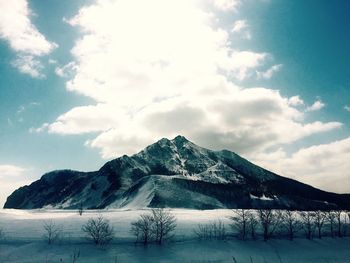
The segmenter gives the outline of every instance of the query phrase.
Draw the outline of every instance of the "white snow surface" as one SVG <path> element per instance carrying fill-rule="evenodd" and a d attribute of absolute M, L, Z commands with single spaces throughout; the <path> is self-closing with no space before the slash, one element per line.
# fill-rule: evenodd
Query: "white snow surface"
<path fill-rule="evenodd" d="M 125 198 L 110 205 L 110 207 L 122 207 L 125 209 L 132 209 L 146 207 L 149 205 L 152 200 L 154 196 L 154 192 L 155 188 L 154 182 L 151 177 L 139 190 L 138 188 L 137 194 L 132 198 Z"/>
<path fill-rule="evenodd" d="M 257 199 L 265 201 L 272 201 L 276 198 L 278 197 L 274 196 L 274 198 L 264 196 L 266 195 L 264 194 L 260 197 L 256 196 L 252 194 L 250 194 L 250 198 L 253 199 Z"/>
<path fill-rule="evenodd" d="M 229 183 L 241 183 L 244 181 L 244 177 L 236 172 L 235 170 L 229 167 L 220 161 L 206 170 L 204 172 L 192 175 L 185 174 L 186 179 L 197 180 L 212 183 L 228 184 Z"/>
<path fill-rule="evenodd" d="M 311 241 L 301 238 L 291 241 L 280 239 L 275 239 L 265 242 L 261 240 L 253 241 L 240 241 L 234 238 L 224 241 L 200 241 L 195 239 L 193 230 L 199 223 L 204 224 L 218 220 L 222 220 L 230 231 L 227 217 L 233 215 L 231 210 L 202 210 L 174 209 L 170 211 L 177 217 L 177 225 L 174 242 L 160 246 L 153 244 L 146 247 L 133 244 L 133 238 L 130 232 L 130 222 L 134 220 L 142 213 L 149 212 L 149 209 L 137 210 L 119 210 L 85 211 L 81 217 L 73 210 L 9 210 L 0 210 L 0 226 L 5 232 L 5 239 L 0 240 L 0 263 L 72 262 L 74 251 L 80 251 L 80 256 L 76 262 L 88 263 L 93 262 L 208 262 L 234 262 L 233 258 L 239 263 L 249 262 L 260 263 L 272 263 L 276 262 L 291 263 L 313 263 L 326 262 L 333 263 L 337 262 L 342 263 L 350 262 L 350 238 L 332 238 L 315 239 Z M 110 221 L 115 230 L 115 238 L 111 245 L 104 248 L 95 247 L 85 239 L 80 227 L 90 218 L 96 217 L 101 214 Z M 51 220 L 57 225 L 61 227 L 63 234 L 59 242 L 48 246 L 43 239 L 43 222 Z"/>

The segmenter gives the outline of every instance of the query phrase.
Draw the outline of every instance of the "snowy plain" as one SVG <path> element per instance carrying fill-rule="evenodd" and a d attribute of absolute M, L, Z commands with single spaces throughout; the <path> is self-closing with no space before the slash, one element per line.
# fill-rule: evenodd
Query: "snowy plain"
<path fill-rule="evenodd" d="M 0 211 L 0 226 L 5 232 L 5 238 L 0 241 L 0 262 L 32 263 L 41 262 L 73 262 L 73 255 L 79 253 L 79 257 L 75 262 L 167 262 L 200 262 L 275 263 L 319 262 L 330 263 L 338 262 L 343 263 L 350 262 L 350 238 L 328 238 L 308 240 L 299 237 L 293 241 L 282 239 L 273 239 L 265 242 L 260 239 L 255 241 L 241 241 L 231 237 L 225 241 L 214 240 L 210 241 L 200 241 L 195 238 L 194 230 L 199 223 L 204 224 L 220 220 L 228 226 L 229 222 L 228 216 L 232 216 L 232 210 L 202 210 L 174 209 L 170 211 L 177 217 L 177 226 L 174 241 L 162 246 L 151 244 L 146 247 L 134 244 L 134 238 L 130 232 L 130 222 L 138 218 L 141 213 L 149 212 L 149 209 L 137 210 L 98 210 L 84 211 L 83 215 L 79 216 L 76 210 L 25 210 L 5 209 Z M 81 229 L 82 225 L 86 223 L 88 219 L 97 217 L 100 213 L 109 220 L 115 231 L 115 238 L 111 244 L 104 248 L 96 247 L 87 241 Z M 51 220 L 62 229 L 62 235 L 59 241 L 52 245 L 48 245 L 43 238 L 44 232 L 43 223 Z"/>

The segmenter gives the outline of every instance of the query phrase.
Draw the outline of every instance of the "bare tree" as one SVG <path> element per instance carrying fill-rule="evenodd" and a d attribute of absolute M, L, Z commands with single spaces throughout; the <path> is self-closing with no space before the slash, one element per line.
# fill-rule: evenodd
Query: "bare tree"
<path fill-rule="evenodd" d="M 346 211 L 344 211 L 344 215 L 343 219 L 344 217 L 343 228 L 343 236 L 346 237 L 348 233 L 348 227 L 350 220 L 350 213 L 348 217 L 348 212 Z"/>
<path fill-rule="evenodd" d="M 326 217 L 327 219 L 327 223 L 329 224 L 331 237 L 335 238 L 334 237 L 334 228 L 336 217 L 336 215 L 334 211 L 327 211 Z"/>
<path fill-rule="evenodd" d="M 44 221 L 44 223 L 43 227 L 45 231 L 44 236 L 45 239 L 50 246 L 52 244 L 59 239 L 61 234 L 62 234 L 62 230 L 61 227 L 58 226 L 51 220 L 47 221 Z"/>
<path fill-rule="evenodd" d="M 80 202 L 78 210 L 78 213 L 81 217 L 82 216 L 84 209 L 83 208 L 83 204 L 84 203 Z"/>
<path fill-rule="evenodd" d="M 315 218 L 314 212 L 310 211 L 303 211 L 305 212 L 301 212 L 300 215 L 301 219 L 302 227 L 305 233 L 307 239 L 312 239 L 312 237 L 314 230 L 315 226 L 314 221 L 314 216 Z"/>
<path fill-rule="evenodd" d="M 172 236 L 172 234 L 176 227 L 176 219 L 174 215 L 173 215 L 168 211 L 163 208 L 155 208 L 151 210 L 154 222 L 153 227 L 153 232 L 155 235 L 155 239 L 158 244 L 161 244 L 166 240 L 170 239 Z"/>
<path fill-rule="evenodd" d="M 240 239 L 245 240 L 248 229 L 249 214 L 250 214 L 249 210 L 243 209 L 236 209 L 238 210 L 233 210 L 234 215 L 229 217 L 229 218 L 232 222 L 230 225 L 232 229 L 233 229 L 238 232 L 239 236 Z"/>
<path fill-rule="evenodd" d="M 337 225 L 337 233 L 338 237 L 342 237 L 342 217 L 343 211 L 341 210 L 338 210 L 334 211 L 335 216 Z"/>
<path fill-rule="evenodd" d="M 350 225 L 350 211 L 346 211 L 346 216 L 348 220 L 348 223 L 346 225 L 348 228 Z"/>
<path fill-rule="evenodd" d="M 135 221 L 131 223 L 131 233 L 135 235 L 136 237 L 136 242 L 141 242 L 145 245 L 146 245 L 152 240 L 153 236 L 153 232 L 152 232 L 154 221 L 152 215 L 148 214 L 141 214 L 138 220 Z"/>
<path fill-rule="evenodd" d="M 248 223 L 251 237 L 254 241 L 256 238 L 256 231 L 258 223 L 258 221 L 256 217 L 256 215 L 252 210 L 248 215 Z"/>
<path fill-rule="evenodd" d="M 319 211 L 315 211 L 314 214 L 315 225 L 317 229 L 318 233 L 318 238 L 322 239 L 322 230 L 326 217 L 326 213 L 322 211 L 318 210 Z"/>
<path fill-rule="evenodd" d="M 92 240 L 95 245 L 105 245 L 111 242 L 113 238 L 114 234 L 114 229 L 110 225 L 109 221 L 106 219 L 101 215 L 99 215 L 96 219 L 92 218 L 90 218 L 86 224 L 82 226 L 82 231 L 86 233 L 88 239 Z"/>
<path fill-rule="evenodd" d="M 263 230 L 263 235 L 264 241 L 266 241 L 271 238 L 271 237 L 279 223 L 280 219 L 279 212 L 278 214 L 275 210 L 269 209 L 259 209 L 258 212 L 259 218 L 259 222 Z"/>
<path fill-rule="evenodd" d="M 291 240 L 293 240 L 295 236 L 295 235 L 299 230 L 301 226 L 298 216 L 296 211 L 286 210 L 284 212 L 283 210 L 281 217 L 282 227 L 285 228 L 288 234 L 288 238 Z"/>

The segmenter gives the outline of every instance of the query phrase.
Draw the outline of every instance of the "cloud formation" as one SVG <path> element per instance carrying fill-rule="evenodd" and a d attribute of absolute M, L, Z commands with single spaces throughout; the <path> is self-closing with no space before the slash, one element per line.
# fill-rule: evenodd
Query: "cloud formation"
<path fill-rule="evenodd" d="M 237 9 L 241 2 L 240 0 L 211 0 L 215 7 L 219 9 L 219 10 L 226 11 L 237 11 Z"/>
<path fill-rule="evenodd" d="M 300 106 L 304 105 L 304 101 L 299 97 L 301 96 L 293 96 L 288 99 L 288 104 L 292 106 Z"/>
<path fill-rule="evenodd" d="M 11 63 L 13 67 L 17 68 L 21 73 L 27 74 L 34 78 L 44 78 L 44 75 L 40 71 L 44 68 L 43 67 L 42 63 L 33 56 L 31 55 L 18 55 L 18 57 Z"/>
<path fill-rule="evenodd" d="M 260 79 L 269 79 L 277 72 L 282 68 L 282 64 L 277 64 L 270 67 L 270 68 L 265 71 L 259 72 L 261 71 L 257 71 L 257 77 Z"/>
<path fill-rule="evenodd" d="M 329 143 L 309 147 L 301 149 L 290 156 L 281 149 L 278 150 L 269 154 L 262 154 L 255 156 L 256 163 L 286 176 L 288 176 L 328 191 L 343 192 L 349 192 L 349 186 L 346 182 L 350 181 L 350 164 L 348 160 L 350 159 L 350 137 L 344 139 Z"/>
<path fill-rule="evenodd" d="M 43 76 L 40 72 L 42 65 L 38 57 L 48 54 L 58 45 L 47 40 L 31 22 L 30 18 L 32 14 L 28 6 L 28 2 L 25 0 L 8 1 L 4 0 L 0 0 L 0 8 L 1 12 L 0 21 L 0 37 L 8 42 L 10 47 L 16 52 L 18 53 L 18 58 L 11 64 L 15 67 L 18 68 L 20 72 L 27 74 L 35 78 L 40 78 Z"/>
<path fill-rule="evenodd" d="M 309 112 L 313 111 L 317 111 L 325 107 L 325 105 L 322 101 L 318 100 L 314 102 L 311 106 L 307 107 L 306 111 Z"/>
<path fill-rule="evenodd" d="M 4 179 L 9 176 L 18 176 L 22 174 L 25 170 L 26 169 L 17 166 L 11 165 L 0 165 L 0 178 L 3 179 Z"/>
<path fill-rule="evenodd" d="M 192 1 L 151 0 L 146 2 L 131 0 L 99 0 L 95 4 L 81 8 L 78 14 L 68 21 L 72 26 L 80 28 L 83 34 L 72 50 L 75 60 L 57 70 L 57 74 L 68 78 L 66 87 L 70 91 L 92 98 L 96 103 L 89 105 L 76 107 L 58 117 L 53 123 L 47 123 L 35 131 L 46 130 L 51 133 L 68 134 L 97 133 L 96 138 L 86 142 L 87 146 L 99 149 L 104 159 L 126 154 L 131 154 L 162 137 L 172 137 L 178 134 L 184 135 L 198 144 L 214 149 L 228 148 L 237 152 L 247 154 L 263 152 L 273 147 L 286 145 L 311 135 L 339 128 L 342 124 L 338 122 L 323 122 L 317 121 L 309 123 L 304 121 L 304 103 L 298 95 L 290 98 L 281 95 L 279 91 L 261 87 L 243 88 L 236 84 L 251 78 L 256 78 L 257 69 L 266 65 L 269 54 L 236 49 L 229 40 L 230 31 L 224 30 L 217 21 L 218 17 L 216 11 L 209 11 Z M 211 1 L 215 7 L 226 11 L 236 9 L 239 1 Z M 260 75 L 268 79 L 279 69 L 281 65 L 274 65 Z"/>
<path fill-rule="evenodd" d="M 246 20 L 237 20 L 233 25 L 231 32 L 239 34 L 244 38 L 247 39 L 251 39 L 251 34 L 248 28 L 250 28 L 249 27 Z"/>
<path fill-rule="evenodd" d="M 21 167 L 13 165 L 5 164 L 0 164 L 0 208 L 2 208 L 5 201 L 8 196 L 16 189 L 28 183 L 30 181 L 21 179 L 21 177 L 27 170 Z"/>

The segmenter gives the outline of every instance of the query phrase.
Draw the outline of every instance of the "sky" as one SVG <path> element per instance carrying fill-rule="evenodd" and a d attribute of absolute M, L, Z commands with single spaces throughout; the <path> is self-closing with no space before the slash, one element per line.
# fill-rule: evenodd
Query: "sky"
<path fill-rule="evenodd" d="M 125 154 L 131 155 L 163 137 L 172 138 L 180 134 L 201 146 L 215 150 L 229 149 L 267 169 L 325 190 L 341 193 L 350 192 L 350 27 L 350 2 L 346 0 L 329 1 L 325 0 L 296 0 L 292 1 L 266 0 L 77 0 L 20 0 L 12 1 L 0 0 L 0 131 L 0 207 L 12 191 L 39 178 L 47 171 L 66 168 L 84 171 L 97 170 L 104 162 Z"/>

